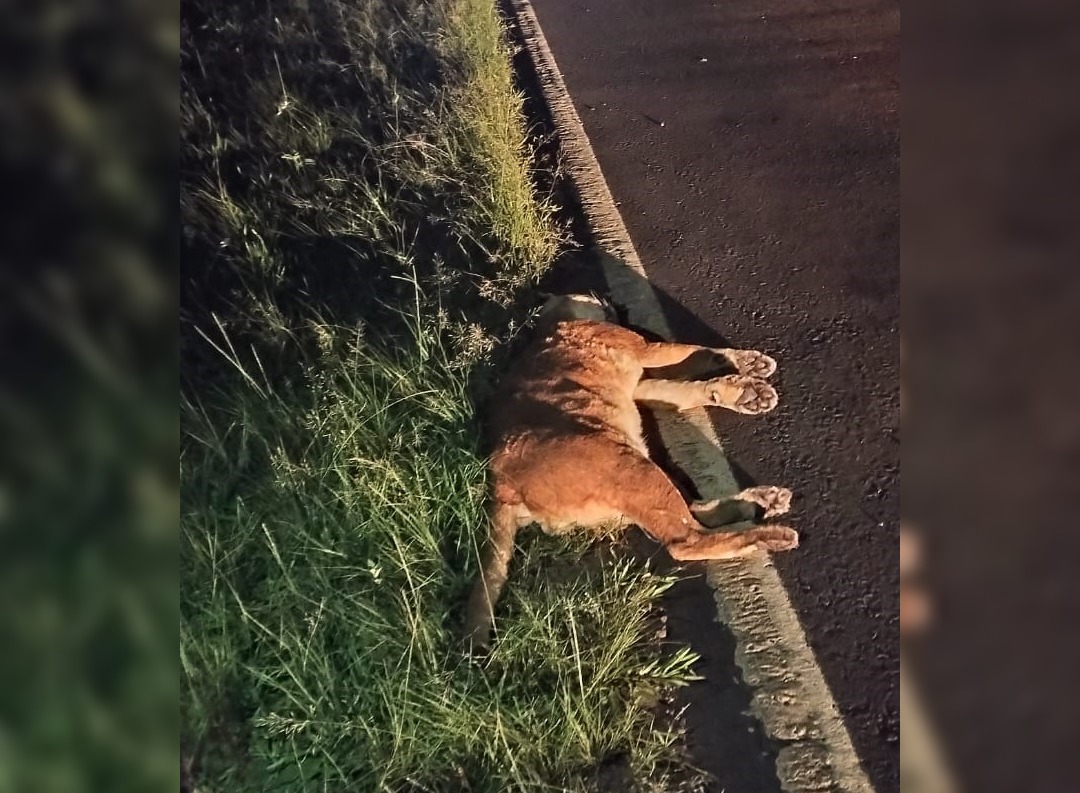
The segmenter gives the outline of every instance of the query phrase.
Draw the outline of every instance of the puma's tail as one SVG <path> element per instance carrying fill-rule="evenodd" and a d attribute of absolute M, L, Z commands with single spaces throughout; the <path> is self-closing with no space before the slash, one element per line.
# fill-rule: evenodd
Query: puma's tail
<path fill-rule="evenodd" d="M 513 553 L 514 541 L 518 526 L 514 510 L 506 506 L 496 505 L 492 507 L 490 534 L 481 569 L 480 577 L 474 586 L 467 604 L 463 636 L 466 646 L 476 650 L 488 647 L 494 620 L 494 609 L 508 576 L 509 563 Z"/>

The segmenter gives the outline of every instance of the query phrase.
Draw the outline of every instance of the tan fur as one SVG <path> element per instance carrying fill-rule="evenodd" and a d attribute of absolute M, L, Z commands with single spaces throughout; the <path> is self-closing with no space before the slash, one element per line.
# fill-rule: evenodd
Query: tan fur
<path fill-rule="evenodd" d="M 488 422 L 494 446 L 491 458 L 491 534 L 481 572 L 466 609 L 465 636 L 474 647 L 488 643 L 494 608 L 506 580 L 517 529 L 534 522 L 550 533 L 612 524 L 636 524 L 663 545 L 678 560 L 720 559 L 744 556 L 757 550 L 778 551 L 797 547 L 797 533 L 783 526 L 761 526 L 745 532 L 711 532 L 697 519 L 716 504 L 690 506 L 664 472 L 648 459 L 637 401 L 669 404 L 681 410 L 711 404 L 750 414 L 766 412 L 776 406 L 776 392 L 761 378 L 775 371 L 775 361 L 759 352 L 742 350 L 707 350 L 732 362 L 741 374 L 697 382 L 642 379 L 646 369 L 676 364 L 706 347 L 650 342 L 631 330 L 606 322 L 602 303 L 586 296 L 553 297 L 542 313 L 537 339 L 519 358 L 493 400 Z M 750 488 L 734 498 L 762 505 L 772 515 L 787 511 L 791 492 L 780 488 Z"/>

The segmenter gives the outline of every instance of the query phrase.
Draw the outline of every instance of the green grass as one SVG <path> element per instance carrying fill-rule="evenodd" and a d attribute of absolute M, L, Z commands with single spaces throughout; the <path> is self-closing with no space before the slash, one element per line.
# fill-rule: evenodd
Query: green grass
<path fill-rule="evenodd" d="M 653 601 L 669 582 L 628 561 L 592 566 L 567 563 L 568 549 L 533 540 L 519 558 L 494 651 L 483 663 L 465 658 L 454 639 L 455 613 L 476 570 L 477 544 L 483 529 L 484 462 L 478 454 L 466 380 L 432 338 L 385 353 L 346 330 L 324 328 L 327 351 L 307 366 L 304 393 L 273 388 L 253 373 L 249 385 L 229 394 L 232 411 L 224 430 L 194 405 L 185 405 L 184 506 L 184 613 L 180 648 L 187 686 L 184 717 L 188 729 L 224 752 L 207 762 L 213 789 L 469 790 L 572 789 L 586 782 L 590 766 L 614 753 L 627 753 L 642 776 L 656 775 L 672 739 L 648 713 L 661 688 L 686 678 L 691 657 L 679 652 L 660 661 L 647 633 Z M 243 712 L 245 724 L 227 723 Z"/>
<path fill-rule="evenodd" d="M 666 790 L 679 766 L 678 735 L 656 712 L 667 690 L 690 679 L 693 656 L 684 650 L 661 655 L 655 637 L 655 600 L 671 582 L 630 561 L 598 562 L 588 542 L 525 536 L 499 616 L 499 638 L 483 660 L 465 658 L 455 638 L 465 594 L 475 575 L 484 534 L 485 470 L 475 409 L 527 312 L 529 290 L 555 255 L 559 242 L 550 204 L 534 196 L 521 117 L 498 17 L 486 0 L 214 4 L 197 0 L 185 5 L 182 41 L 182 239 L 184 252 L 181 553 L 182 748 L 200 791 L 313 791 L 576 790 L 603 786 L 599 765 L 626 767 L 641 789 Z"/>

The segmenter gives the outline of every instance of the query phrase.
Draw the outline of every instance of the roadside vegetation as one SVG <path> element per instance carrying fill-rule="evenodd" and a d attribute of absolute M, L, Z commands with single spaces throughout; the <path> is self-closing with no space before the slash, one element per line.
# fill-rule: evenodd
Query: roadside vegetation
<path fill-rule="evenodd" d="M 670 688 L 690 680 L 693 658 L 687 651 L 659 652 L 653 605 L 670 582 L 632 561 L 597 562 L 589 545 L 528 536 L 500 615 L 498 640 L 488 657 L 470 660 L 455 641 L 463 599 L 475 575 L 484 534 L 485 471 L 476 413 L 526 316 L 530 292 L 561 244 L 548 201 L 534 195 L 521 112 L 498 17 L 490 0 L 305 0 L 220 3 L 193 0 L 184 4 L 181 45 L 182 429 L 181 579 L 182 753 L 189 785 L 201 791 L 452 791 L 670 789 L 679 773 L 678 735 L 658 707 Z"/>

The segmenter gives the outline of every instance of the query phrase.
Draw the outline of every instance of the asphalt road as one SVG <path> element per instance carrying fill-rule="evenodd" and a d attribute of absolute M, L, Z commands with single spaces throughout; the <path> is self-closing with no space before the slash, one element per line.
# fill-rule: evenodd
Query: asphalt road
<path fill-rule="evenodd" d="M 790 523 L 802 532 L 802 547 L 775 560 L 866 770 L 880 793 L 899 790 L 898 534 L 900 449 L 898 428 L 899 294 L 899 6 L 870 0 L 533 0 L 539 18 L 651 281 L 661 290 L 674 331 L 680 341 L 761 348 L 778 357 L 781 406 L 766 418 L 719 415 L 716 426 L 747 481 L 790 486 L 797 494 Z M 700 631 L 716 631 L 703 614 Z M 691 728 L 708 728 L 699 717 Z"/>

